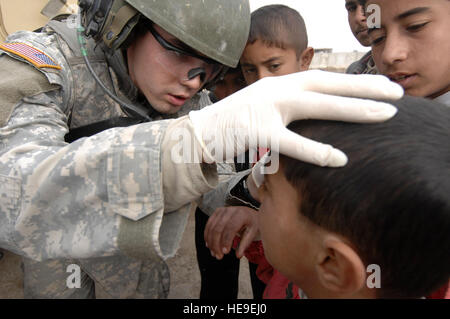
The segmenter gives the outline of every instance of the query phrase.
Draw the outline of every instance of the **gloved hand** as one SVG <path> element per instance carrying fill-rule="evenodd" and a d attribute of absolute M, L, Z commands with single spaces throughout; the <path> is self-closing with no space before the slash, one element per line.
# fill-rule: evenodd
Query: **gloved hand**
<path fill-rule="evenodd" d="M 294 120 L 309 119 L 335 120 L 364 123 L 385 121 L 394 116 L 397 110 L 392 105 L 367 99 L 397 100 L 403 96 L 403 89 L 383 76 L 342 74 L 319 71 L 307 71 L 276 77 L 269 77 L 262 79 L 216 103 L 197 111 L 190 111 L 189 117 L 193 124 L 197 140 L 202 145 L 203 161 L 208 163 L 219 162 L 232 158 L 244 152 L 250 147 L 267 147 L 276 152 L 307 162 L 323 166 L 337 167 L 346 165 L 347 160 L 345 154 L 329 145 L 325 145 L 302 137 L 288 130 L 286 126 Z"/>

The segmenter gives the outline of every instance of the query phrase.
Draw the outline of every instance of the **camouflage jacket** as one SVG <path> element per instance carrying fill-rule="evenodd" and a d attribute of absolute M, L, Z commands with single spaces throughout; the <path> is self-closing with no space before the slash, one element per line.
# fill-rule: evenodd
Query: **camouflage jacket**
<path fill-rule="evenodd" d="M 50 25 L 38 33 L 21 31 L 10 36 L 7 45 L 0 46 L 0 143 L 0 246 L 21 255 L 37 260 L 61 258 L 88 258 L 124 254 L 141 259 L 159 257 L 166 258 L 174 255 L 186 223 L 190 202 L 216 186 L 217 174 L 214 164 L 207 169 L 199 164 L 173 164 L 164 150 L 169 148 L 168 133 L 173 127 L 186 126 L 192 130 L 186 118 L 155 121 L 124 128 L 113 128 L 69 144 L 63 140 L 68 129 L 127 114 L 102 91 L 90 74 L 76 46 L 76 30 L 59 25 L 58 30 Z M 124 64 L 119 57 L 115 64 L 107 59 L 102 51 L 92 43 L 88 43 L 89 58 L 95 71 L 104 83 L 120 97 L 134 102 L 137 92 L 126 74 Z M 30 58 L 30 52 L 18 53 L 20 47 L 36 53 L 34 60 Z M 192 101 L 179 115 L 185 114 L 197 101 Z"/>

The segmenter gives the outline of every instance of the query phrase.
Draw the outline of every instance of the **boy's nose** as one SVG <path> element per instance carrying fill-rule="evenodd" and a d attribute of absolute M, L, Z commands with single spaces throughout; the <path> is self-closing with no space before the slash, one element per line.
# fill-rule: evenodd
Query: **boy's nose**
<path fill-rule="evenodd" d="M 262 79 L 263 78 L 273 76 L 273 74 L 266 69 L 264 68 L 260 69 L 262 70 L 258 70 L 258 80 Z"/>
<path fill-rule="evenodd" d="M 382 55 L 382 62 L 386 65 L 390 65 L 406 60 L 408 56 L 408 46 L 407 41 L 402 41 L 401 37 L 399 37 L 396 33 L 392 33 L 386 36 L 386 37 Z"/>
<path fill-rule="evenodd" d="M 359 24 L 365 26 L 367 23 L 367 19 L 364 11 L 364 7 L 360 5 L 359 4 L 356 10 L 356 19 Z"/>

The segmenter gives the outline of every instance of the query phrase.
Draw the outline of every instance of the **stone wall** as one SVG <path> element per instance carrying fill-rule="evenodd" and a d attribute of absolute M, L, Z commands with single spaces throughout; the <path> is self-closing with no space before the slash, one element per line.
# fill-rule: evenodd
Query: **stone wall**
<path fill-rule="evenodd" d="M 358 60 L 364 56 L 367 52 L 356 52 L 358 51 L 350 52 L 330 52 L 330 50 L 318 50 L 318 53 L 316 50 L 313 60 L 311 64 L 310 69 L 318 69 L 328 71 L 344 73 L 347 67 L 352 63 Z"/>

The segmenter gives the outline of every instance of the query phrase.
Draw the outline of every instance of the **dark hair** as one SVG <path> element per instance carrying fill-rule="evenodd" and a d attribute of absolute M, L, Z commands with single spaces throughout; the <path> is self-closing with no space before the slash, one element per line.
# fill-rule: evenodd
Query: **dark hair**
<path fill-rule="evenodd" d="M 280 160 L 285 177 L 301 194 L 300 212 L 316 224 L 328 230 L 344 236 L 351 241 L 365 265 L 376 264 L 381 267 L 381 288 L 377 290 L 377 298 L 415 298 L 428 295 L 446 283 L 450 275 L 450 107 L 425 99 L 408 97 L 394 103 L 400 111 L 393 119 L 381 124 L 355 124 L 326 121 L 299 121 L 291 123 L 289 128 L 302 135 L 334 146 L 347 154 L 349 161 L 344 168 L 325 168 L 303 163 L 282 155 Z"/>
<path fill-rule="evenodd" d="M 247 43 L 252 44 L 257 40 L 261 40 L 265 45 L 278 47 L 283 49 L 292 48 L 296 51 L 297 59 L 308 46 L 308 38 L 305 23 L 299 12 L 285 5 L 268 5 L 255 10 L 251 15 L 251 22 L 249 38 Z"/>

